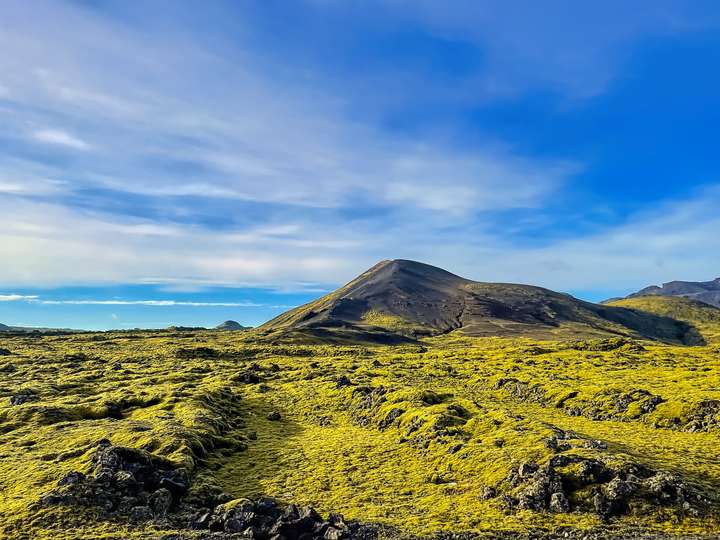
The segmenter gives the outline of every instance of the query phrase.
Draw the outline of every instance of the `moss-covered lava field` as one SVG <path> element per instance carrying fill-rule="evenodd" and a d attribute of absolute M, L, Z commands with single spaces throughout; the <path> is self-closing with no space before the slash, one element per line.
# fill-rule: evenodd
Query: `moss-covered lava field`
<path fill-rule="evenodd" d="M 589 537 L 717 537 L 720 532 L 720 348 L 716 345 L 693 347 L 661 345 L 618 338 L 565 342 L 450 336 L 426 339 L 423 343 L 391 346 L 274 344 L 255 340 L 251 332 L 160 332 L 2 336 L 0 364 L 0 529 L 6 538 L 128 538 L 261 537 L 269 532 L 229 517 L 238 507 L 270 504 L 285 512 L 310 505 L 322 516 L 341 513 L 345 521 L 333 529 L 339 515 L 321 519 L 329 537 L 406 538 L 551 536 Z"/>

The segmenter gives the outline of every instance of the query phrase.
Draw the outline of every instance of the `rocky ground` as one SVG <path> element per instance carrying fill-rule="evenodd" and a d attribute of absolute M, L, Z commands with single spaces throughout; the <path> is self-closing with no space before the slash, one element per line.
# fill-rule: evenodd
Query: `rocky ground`
<path fill-rule="evenodd" d="M 121 538 L 396 539 L 714 538 L 718 532 L 720 469 L 716 457 L 720 439 L 716 426 L 719 352 L 716 347 L 668 347 L 618 340 L 569 343 L 462 339 L 433 340 L 423 345 L 368 347 L 272 345 L 240 340 L 231 333 L 163 332 L 4 338 L 0 363 L 0 528 L 8 538 Z"/>

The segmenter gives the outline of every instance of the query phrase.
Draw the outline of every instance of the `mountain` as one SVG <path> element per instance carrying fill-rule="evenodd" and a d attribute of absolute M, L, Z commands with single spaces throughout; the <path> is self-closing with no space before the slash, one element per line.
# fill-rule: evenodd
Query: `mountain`
<path fill-rule="evenodd" d="M 5 325 L 0 323 L 0 332 L 10 331 L 11 329 L 11 327 Z"/>
<path fill-rule="evenodd" d="M 220 324 L 221 325 L 216 326 L 216 330 L 231 331 L 246 330 L 246 327 L 237 322 L 232 320 L 228 320 Z"/>
<path fill-rule="evenodd" d="M 680 343 L 697 343 L 703 340 L 691 324 L 667 317 L 631 309 L 593 304 L 579 300 L 568 295 L 529 285 L 475 282 L 426 264 L 407 260 L 387 260 L 379 263 L 343 287 L 319 299 L 284 313 L 259 328 L 259 333 L 272 336 L 291 333 L 323 339 L 332 339 L 340 335 L 388 342 L 400 336 L 411 339 L 457 331 L 468 336 L 523 336 L 541 339 L 550 339 L 618 335 Z"/>
<path fill-rule="evenodd" d="M 706 341 L 716 342 L 720 340 L 720 309 L 710 304 L 682 296 L 649 296 L 637 296 L 624 299 L 609 300 L 604 304 L 612 306 L 634 309 L 674 319 L 688 323 L 698 329 Z"/>
<path fill-rule="evenodd" d="M 714 279 L 716 280 L 705 282 L 674 281 L 658 286 L 649 286 L 627 297 L 630 298 L 644 296 L 682 296 L 703 302 L 720 308 L 720 278 Z"/>

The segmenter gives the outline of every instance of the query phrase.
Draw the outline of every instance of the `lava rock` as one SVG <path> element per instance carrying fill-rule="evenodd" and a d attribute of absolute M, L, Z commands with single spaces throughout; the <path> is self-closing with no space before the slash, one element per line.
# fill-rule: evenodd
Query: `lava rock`
<path fill-rule="evenodd" d="M 147 506 L 136 506 L 131 509 L 129 516 L 130 521 L 137 523 L 145 522 L 153 519 L 153 514 L 151 509 Z"/>
<path fill-rule="evenodd" d="M 656 497 L 659 502 L 666 503 L 682 502 L 684 499 L 684 487 L 681 481 L 676 477 L 668 473 L 660 472 L 644 481 L 644 485 L 648 491 Z"/>
<path fill-rule="evenodd" d="M 28 402 L 36 401 L 40 398 L 35 394 L 35 392 L 29 389 L 25 389 L 18 392 L 10 397 L 10 405 L 14 406 L 21 405 Z"/>
<path fill-rule="evenodd" d="M 75 485 L 85 481 L 86 477 L 83 473 L 76 471 L 69 471 L 58 483 L 59 486 L 71 485 Z"/>
<path fill-rule="evenodd" d="M 201 514 L 192 520 L 188 524 L 188 528 L 197 530 L 208 529 L 212 518 L 212 513 L 208 511 Z"/>
<path fill-rule="evenodd" d="M 526 478 L 534 474 L 538 470 L 538 466 L 533 463 L 522 463 L 518 469 L 518 475 L 522 478 Z"/>
<path fill-rule="evenodd" d="M 613 501 L 620 501 L 625 499 L 636 491 L 636 486 L 626 481 L 616 477 L 608 483 L 603 486 L 603 493 L 608 500 Z"/>
<path fill-rule="evenodd" d="M 549 509 L 554 512 L 559 513 L 566 513 L 570 511 L 570 504 L 566 496 L 563 492 L 556 492 L 551 494 L 549 505 Z"/>
<path fill-rule="evenodd" d="M 173 503 L 173 498 L 171 492 L 165 488 L 160 488 L 149 497 L 149 504 L 155 515 L 156 516 L 165 516 L 170 509 Z"/>
<path fill-rule="evenodd" d="M 481 490 L 480 494 L 480 498 L 483 500 L 488 500 L 496 497 L 497 495 L 497 490 L 491 487 L 486 486 Z"/>
<path fill-rule="evenodd" d="M 388 428 L 391 424 L 405 412 L 403 409 L 397 408 L 392 408 L 389 412 L 378 424 L 379 429 L 384 429 Z"/>

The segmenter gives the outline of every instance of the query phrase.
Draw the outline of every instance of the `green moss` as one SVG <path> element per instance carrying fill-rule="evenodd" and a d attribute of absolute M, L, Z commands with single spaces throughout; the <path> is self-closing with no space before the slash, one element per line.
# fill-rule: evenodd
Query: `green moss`
<path fill-rule="evenodd" d="M 480 497 L 487 486 L 507 492 L 508 473 L 524 462 L 546 463 L 554 453 L 547 443 L 561 431 L 570 453 L 611 463 L 638 463 L 679 474 L 710 500 L 710 515 L 695 520 L 651 507 L 617 524 L 688 534 L 720 532 L 716 516 L 720 483 L 720 428 L 712 404 L 720 399 L 720 358 L 716 347 L 608 346 L 522 339 L 470 338 L 453 334 L 402 347 L 363 347 L 297 344 L 259 344 L 249 336 L 210 332 L 154 333 L 2 338 L 0 345 L 15 353 L 2 359 L 0 385 L 0 529 L 7 537 L 68 538 L 154 538 L 158 531 L 127 528 L 59 507 L 43 507 L 36 504 L 68 470 L 87 471 L 94 447 L 101 438 L 152 452 L 194 471 L 196 489 L 218 485 L 234 497 L 272 495 L 288 501 L 313 504 L 323 511 L 340 511 L 349 519 L 383 522 L 409 532 L 551 529 L 563 526 L 588 527 L 599 524 L 593 513 L 546 514 L 528 511 L 505 512 L 499 500 Z M 9 398 L 23 388 L 32 388 L 38 400 L 11 406 Z M 585 504 L 591 493 L 578 490 L 572 496 Z M 267 419 L 271 411 L 281 412 L 280 422 Z M 653 395 L 663 400 L 649 407 Z M 337 384 L 345 376 L 351 384 Z"/>

